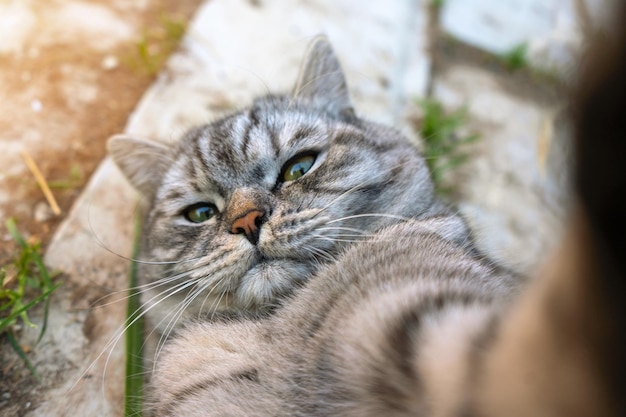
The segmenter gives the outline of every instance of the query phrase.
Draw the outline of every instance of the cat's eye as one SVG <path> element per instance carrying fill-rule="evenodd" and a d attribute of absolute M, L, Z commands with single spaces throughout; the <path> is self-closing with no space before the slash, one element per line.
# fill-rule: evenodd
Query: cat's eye
<path fill-rule="evenodd" d="M 284 165 L 280 176 L 280 180 L 285 182 L 289 181 L 293 181 L 301 177 L 309 171 L 313 165 L 317 157 L 313 154 L 305 154 L 303 155 L 299 155 L 293 158 Z"/>
<path fill-rule="evenodd" d="M 218 213 L 218 209 L 214 204 L 202 202 L 194 204 L 186 208 L 183 213 L 184 217 L 189 221 L 195 223 L 202 223 L 208 221 Z"/>

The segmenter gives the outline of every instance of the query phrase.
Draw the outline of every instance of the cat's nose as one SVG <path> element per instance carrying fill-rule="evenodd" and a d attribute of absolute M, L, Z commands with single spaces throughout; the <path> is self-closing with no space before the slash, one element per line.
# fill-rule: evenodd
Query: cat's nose
<path fill-rule="evenodd" d="M 256 245 L 258 241 L 261 227 L 265 213 L 259 210 L 252 210 L 247 213 L 235 219 L 232 224 L 231 233 L 236 234 L 245 234 L 246 238 L 254 245 Z"/>

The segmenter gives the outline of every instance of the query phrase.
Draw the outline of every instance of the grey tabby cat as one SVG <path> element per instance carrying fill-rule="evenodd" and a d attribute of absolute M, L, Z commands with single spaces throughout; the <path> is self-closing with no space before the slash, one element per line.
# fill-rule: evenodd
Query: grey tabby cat
<path fill-rule="evenodd" d="M 232 310 L 264 312 L 276 305 L 278 300 L 306 282 L 322 265 L 334 262 L 345 247 L 362 238 L 379 240 L 374 233 L 387 225 L 410 219 L 437 217 L 430 227 L 451 238 L 470 244 L 465 224 L 434 197 L 432 184 L 424 161 L 408 140 L 395 130 L 355 117 L 340 66 L 327 41 L 320 39 L 313 44 L 292 96 L 269 96 L 258 99 L 248 109 L 191 131 L 174 147 L 121 135 L 110 139 L 109 149 L 116 163 L 149 203 L 144 229 L 141 259 L 149 260 L 152 264 L 140 264 L 140 279 L 144 289 L 144 307 L 154 326 L 164 332 L 181 318 L 197 316 L 205 312 Z"/>
<path fill-rule="evenodd" d="M 152 379 L 153 407 L 157 415 L 186 416 L 215 415 L 402 415 L 406 411 L 458 410 L 464 398 L 449 397 L 450 383 L 461 392 L 472 381 L 463 379 L 472 369 L 467 357 L 480 354 L 476 347 L 489 336 L 505 301 L 511 297 L 519 283 L 475 254 L 464 222 L 436 200 L 424 161 L 409 141 L 395 130 L 356 117 L 349 100 L 346 83 L 338 61 L 326 39 L 317 39 L 312 45 L 292 95 L 261 97 L 245 110 L 189 132 L 175 148 L 118 135 L 108 145 L 118 166 L 150 203 L 145 223 L 142 258 L 158 264 L 141 266 L 144 306 L 154 327 L 167 333 L 177 320 L 217 312 L 235 312 L 188 325 L 165 345 Z"/>

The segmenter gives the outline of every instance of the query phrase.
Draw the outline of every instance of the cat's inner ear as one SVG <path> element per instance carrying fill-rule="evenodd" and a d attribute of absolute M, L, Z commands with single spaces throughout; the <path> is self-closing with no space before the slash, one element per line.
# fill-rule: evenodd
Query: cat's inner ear
<path fill-rule="evenodd" d="M 112 159 L 132 185 L 145 197 L 149 199 L 152 198 L 161 182 L 162 177 L 173 160 L 172 155 L 172 149 L 165 145 L 157 142 L 138 138 L 125 134 L 121 134 L 110 137 L 107 144 L 108 152 Z"/>
<path fill-rule="evenodd" d="M 306 56 L 303 62 L 293 93 L 294 98 L 308 98 L 329 111 L 336 116 L 343 119 L 355 117 L 350 99 L 344 74 L 340 64 L 327 38 L 320 36 L 311 42 Z"/>

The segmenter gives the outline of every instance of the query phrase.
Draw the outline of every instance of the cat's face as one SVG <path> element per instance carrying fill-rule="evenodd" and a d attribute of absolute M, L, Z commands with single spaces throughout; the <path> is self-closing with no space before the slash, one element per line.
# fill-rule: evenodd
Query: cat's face
<path fill-rule="evenodd" d="M 354 118 L 339 65 L 327 43 L 322 41 L 313 47 L 293 96 L 271 96 L 259 99 L 248 109 L 189 132 L 174 149 L 125 137 L 113 139 L 110 146 L 114 158 L 130 180 L 150 201 L 144 227 L 143 260 L 160 263 L 141 267 L 142 283 L 148 286 L 144 301 L 149 307 L 160 302 L 158 309 L 170 313 L 173 308 L 188 315 L 224 309 L 262 310 L 272 306 L 280 296 L 288 293 L 308 278 L 320 264 L 331 262 L 343 248 L 385 224 L 424 214 L 433 206 L 432 187 L 423 161 L 408 140 L 393 130 Z M 154 325 L 167 326 L 167 322 Z"/>

